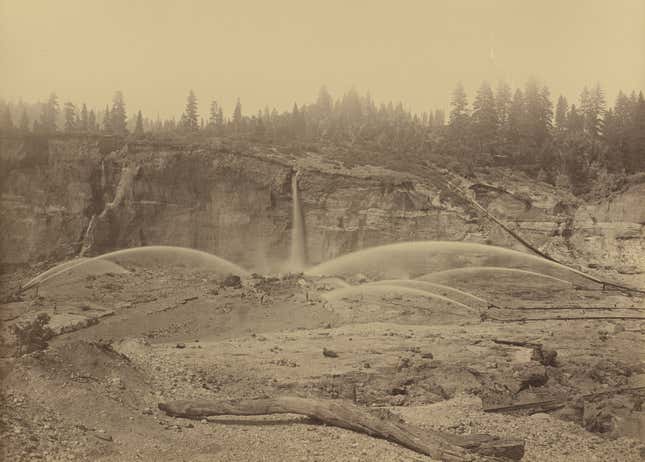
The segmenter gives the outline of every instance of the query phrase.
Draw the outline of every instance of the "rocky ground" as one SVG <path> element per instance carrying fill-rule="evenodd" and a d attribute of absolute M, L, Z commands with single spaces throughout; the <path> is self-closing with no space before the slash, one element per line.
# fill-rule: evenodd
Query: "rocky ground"
<path fill-rule="evenodd" d="M 295 415 L 256 417 L 227 416 L 196 420 L 169 417 L 157 409 L 158 403 L 178 399 L 228 399 L 283 395 L 348 400 L 371 408 L 384 407 L 417 426 L 460 434 L 482 433 L 519 438 L 526 442 L 526 461 L 636 461 L 645 459 L 645 413 L 642 409 L 645 383 L 645 322 L 641 319 L 589 319 L 599 317 L 645 317 L 645 301 L 638 295 L 514 280 L 465 282 L 472 293 L 495 301 L 496 309 L 481 305 L 470 311 L 434 302 L 414 292 L 380 291 L 328 302 L 325 294 L 345 284 L 337 279 L 289 275 L 224 278 L 188 267 L 127 267 L 128 273 L 71 274 L 9 298 L 0 307 L 2 323 L 2 414 L 0 425 L 3 460 L 208 461 L 316 461 L 361 460 L 413 461 L 432 460 L 391 442 L 329 426 Z M 33 320 L 40 313 L 47 313 L 55 335 L 46 349 L 17 356 L 12 327 Z M 491 407 L 559 399 L 558 409 L 487 412 Z M 4 273 L 2 286 L 11 288 L 27 279 L 27 273 Z"/>

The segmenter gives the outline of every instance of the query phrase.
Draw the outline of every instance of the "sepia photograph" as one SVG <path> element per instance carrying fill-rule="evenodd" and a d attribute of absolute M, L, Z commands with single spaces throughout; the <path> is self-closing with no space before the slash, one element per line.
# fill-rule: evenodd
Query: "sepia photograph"
<path fill-rule="evenodd" d="M 0 461 L 15 462 L 642 462 L 645 452 L 645 0 L 404 0 L 400 2 L 329 0 L 0 0 Z"/>

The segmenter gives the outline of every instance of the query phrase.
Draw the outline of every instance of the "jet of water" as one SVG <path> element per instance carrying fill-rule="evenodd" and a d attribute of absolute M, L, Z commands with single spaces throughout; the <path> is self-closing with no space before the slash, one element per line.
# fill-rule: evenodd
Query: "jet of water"
<path fill-rule="evenodd" d="M 307 270 L 306 274 L 314 276 L 328 275 L 343 276 L 351 276 L 361 273 L 369 276 L 371 280 L 384 279 L 400 279 L 400 274 L 408 274 L 411 278 L 434 272 L 451 269 L 478 266 L 505 267 L 543 273 L 558 278 L 584 284 L 589 278 L 581 272 L 552 261 L 533 255 L 501 247 L 473 243 L 446 241 L 418 241 L 391 244 L 364 249 L 329 260 Z"/>
<path fill-rule="evenodd" d="M 452 300 L 458 301 L 461 299 L 465 299 L 472 303 L 481 305 L 485 308 L 493 306 L 489 301 L 465 291 L 456 288 L 441 284 L 430 282 L 423 280 L 393 279 L 391 280 L 382 280 L 368 283 L 364 285 L 381 285 L 406 287 L 444 296 Z"/>
<path fill-rule="evenodd" d="M 140 265 L 153 264 L 169 265 L 178 264 L 188 265 L 192 267 L 203 268 L 224 275 L 232 274 L 239 275 L 249 275 L 248 271 L 233 263 L 218 256 L 194 249 L 171 246 L 145 246 L 120 250 L 104 254 L 99 256 L 61 264 L 37 276 L 21 288 L 25 290 L 73 270 L 78 271 L 88 270 L 100 262 L 124 263 L 129 261 Z"/>
<path fill-rule="evenodd" d="M 515 277 L 524 284 L 528 284 L 530 280 L 544 282 L 550 285 L 554 283 L 568 287 L 574 285 L 569 281 L 543 273 L 514 268 L 492 267 L 477 266 L 475 267 L 459 268 L 435 272 L 418 277 L 417 280 L 438 283 L 443 283 L 453 281 L 461 281 L 470 282 L 478 278 L 484 280 L 493 280 L 499 285 L 503 283 L 501 278 L 508 277 Z"/>
<path fill-rule="evenodd" d="M 321 295 L 322 298 L 329 302 L 337 301 L 346 298 L 360 296 L 361 298 L 373 296 L 381 297 L 399 294 L 421 297 L 434 302 L 439 302 L 441 307 L 450 306 L 457 307 L 465 311 L 480 313 L 477 309 L 452 299 L 429 291 L 395 285 L 387 285 L 362 285 L 345 288 L 336 289 L 328 292 Z M 438 307 L 429 305 L 428 309 L 436 308 Z"/>

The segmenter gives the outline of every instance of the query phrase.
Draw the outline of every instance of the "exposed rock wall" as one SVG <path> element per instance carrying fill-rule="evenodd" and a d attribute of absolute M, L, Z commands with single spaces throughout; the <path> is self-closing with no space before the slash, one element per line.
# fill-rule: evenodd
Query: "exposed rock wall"
<path fill-rule="evenodd" d="M 288 258 L 291 222 L 291 178 L 297 168 L 307 239 L 307 253 L 312 263 L 365 247 L 397 241 L 435 239 L 485 242 L 521 249 L 521 245 L 480 215 L 441 181 L 441 171 L 433 178 L 421 178 L 377 168 L 345 169 L 313 154 L 297 158 L 269 149 L 252 147 L 236 153 L 216 148 L 138 144 L 118 148 L 107 138 L 1 139 L 0 166 L 1 193 L 0 252 L 2 263 L 21 264 L 48 259 L 57 260 L 77 254 L 92 255 L 120 248 L 151 244 L 177 245 L 206 250 L 257 271 L 276 270 Z M 638 185 L 602 204 L 580 204 L 554 189 L 526 178 L 490 174 L 479 183 L 462 183 L 467 194 L 538 246 L 566 261 L 593 262 L 601 260 L 635 271 L 645 271 L 642 257 L 644 212 L 637 206 L 645 195 L 645 186 Z"/>
<path fill-rule="evenodd" d="M 39 138 L 22 139 L 0 139 L 0 257 L 2 262 L 18 264 L 51 258 L 57 258 L 77 253 L 82 237 L 91 216 L 100 210 L 99 188 L 100 181 L 98 167 L 101 157 L 98 143 L 87 143 L 80 139 L 50 140 Z"/>
<path fill-rule="evenodd" d="M 576 210 L 572 224 L 570 244 L 582 255 L 588 255 L 589 264 L 600 268 L 611 267 L 624 274 L 639 274 L 645 272 L 645 182 L 632 185 L 624 192 L 600 203 L 584 204 Z"/>

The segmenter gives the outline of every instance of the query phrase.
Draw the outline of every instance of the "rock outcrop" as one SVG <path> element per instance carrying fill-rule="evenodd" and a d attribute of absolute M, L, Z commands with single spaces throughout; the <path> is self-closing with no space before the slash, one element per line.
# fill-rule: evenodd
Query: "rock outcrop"
<path fill-rule="evenodd" d="M 119 146 L 114 139 L 102 137 L 2 138 L 0 157 L 1 192 L 0 255 L 2 264 L 21 264 L 45 260 L 59 260 L 75 255 L 95 255 L 119 248 L 156 244 L 186 246 L 211 252 L 255 271 L 275 270 L 288 259 L 292 215 L 291 178 L 298 169 L 309 262 L 314 263 L 365 247 L 398 241 L 423 240 L 467 240 L 523 249 L 508 233 L 482 216 L 468 203 L 473 199 L 540 248 L 567 262 L 600 264 L 631 272 L 645 272 L 642 249 L 645 214 L 638 205 L 645 195 L 645 184 L 636 185 L 600 204 L 584 204 L 550 186 L 502 170 L 486 173 L 475 183 L 436 169 L 431 178 L 371 167 L 348 169 L 313 152 L 296 157 L 267 147 L 249 147 L 239 150 L 215 146 L 165 145 L 140 142 Z M 450 187 L 458 183 L 458 191 Z"/>

